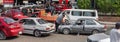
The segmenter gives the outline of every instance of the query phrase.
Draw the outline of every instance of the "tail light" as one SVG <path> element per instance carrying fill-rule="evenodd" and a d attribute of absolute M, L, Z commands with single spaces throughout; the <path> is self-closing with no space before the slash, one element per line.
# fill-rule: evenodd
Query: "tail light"
<path fill-rule="evenodd" d="M 10 24 L 9 28 L 15 28 L 17 26 L 11 25 Z"/>
<path fill-rule="evenodd" d="M 50 28 L 46 28 L 46 30 L 50 30 Z"/>

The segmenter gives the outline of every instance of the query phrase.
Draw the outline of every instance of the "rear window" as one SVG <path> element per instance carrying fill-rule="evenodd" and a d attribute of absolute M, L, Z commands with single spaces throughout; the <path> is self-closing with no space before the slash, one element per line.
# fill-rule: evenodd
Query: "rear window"
<path fill-rule="evenodd" d="M 43 24 L 48 23 L 48 22 L 42 19 L 38 19 L 36 20 L 40 23 L 38 24 Z"/>
<path fill-rule="evenodd" d="M 19 13 L 21 13 L 21 11 L 17 9 L 15 9 L 14 12 Z"/>
<path fill-rule="evenodd" d="M 16 21 L 11 18 L 9 18 L 5 17 L 4 20 L 7 24 L 14 23 Z"/>

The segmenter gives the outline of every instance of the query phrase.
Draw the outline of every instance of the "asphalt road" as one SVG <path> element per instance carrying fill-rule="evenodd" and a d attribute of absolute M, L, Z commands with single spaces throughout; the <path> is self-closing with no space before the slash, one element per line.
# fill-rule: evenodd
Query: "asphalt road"
<path fill-rule="evenodd" d="M 82 35 L 72 34 L 68 35 L 58 34 L 53 34 L 40 37 L 34 37 L 33 35 L 29 35 L 25 34 L 23 35 L 18 36 L 20 37 L 13 37 L 15 38 L 11 37 L 13 38 L 9 38 L 6 40 L 0 40 L 0 42 L 85 42 L 87 38 L 88 35 L 84 35 L 86 34 Z"/>

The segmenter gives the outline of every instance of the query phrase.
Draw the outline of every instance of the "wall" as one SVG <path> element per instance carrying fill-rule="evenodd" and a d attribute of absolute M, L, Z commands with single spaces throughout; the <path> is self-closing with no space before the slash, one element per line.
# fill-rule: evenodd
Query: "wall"
<path fill-rule="evenodd" d="M 99 20 L 102 21 L 114 22 L 120 22 L 120 17 L 118 16 L 99 16 Z"/>

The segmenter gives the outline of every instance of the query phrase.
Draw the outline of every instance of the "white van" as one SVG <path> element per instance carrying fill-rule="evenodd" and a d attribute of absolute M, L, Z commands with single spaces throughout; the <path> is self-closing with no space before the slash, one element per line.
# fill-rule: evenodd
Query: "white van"
<path fill-rule="evenodd" d="M 98 15 L 97 10 L 93 10 L 83 9 L 67 9 L 62 12 L 60 13 L 62 14 L 66 14 L 66 17 L 64 18 L 65 22 L 66 20 L 73 21 L 74 21 L 81 18 L 89 18 L 93 19 L 98 20 Z"/>

